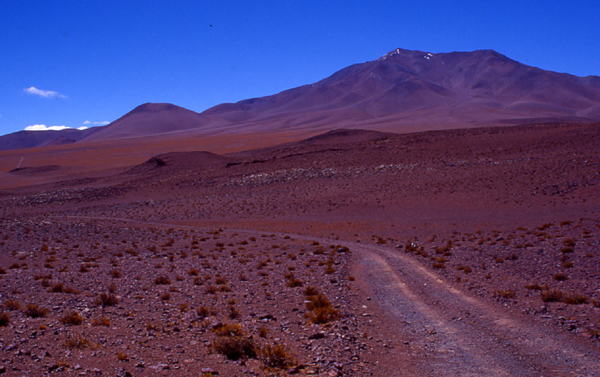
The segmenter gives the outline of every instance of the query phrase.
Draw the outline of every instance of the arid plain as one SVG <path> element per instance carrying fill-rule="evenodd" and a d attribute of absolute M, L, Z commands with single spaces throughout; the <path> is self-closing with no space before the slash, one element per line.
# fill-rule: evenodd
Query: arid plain
<path fill-rule="evenodd" d="M 279 134 L 279 138 L 222 136 L 201 140 L 147 141 L 78 148 L 76 144 L 2 152 L 0 296 L 0 371 L 9 375 L 286 375 L 291 374 L 333 376 L 600 375 L 600 185 L 600 125 L 595 123 L 540 124 L 398 134 L 356 130 L 337 130 L 311 137 Z"/>

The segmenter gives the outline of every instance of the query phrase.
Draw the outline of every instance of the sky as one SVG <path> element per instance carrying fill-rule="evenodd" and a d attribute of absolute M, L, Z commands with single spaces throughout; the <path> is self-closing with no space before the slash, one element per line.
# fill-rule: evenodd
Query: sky
<path fill-rule="evenodd" d="M 27 129 L 91 127 L 112 122 L 145 102 L 166 102 L 200 112 L 218 104 L 274 94 L 284 90 L 318 81 L 349 65 L 374 60 L 396 48 L 419 50 L 432 53 L 492 49 L 522 63 L 548 70 L 583 76 L 600 74 L 600 0 L 565 1 L 561 0 L 419 1 L 288 0 L 270 1 L 200 0 L 196 1 L 28 0 L 0 0 L 0 135 Z"/>

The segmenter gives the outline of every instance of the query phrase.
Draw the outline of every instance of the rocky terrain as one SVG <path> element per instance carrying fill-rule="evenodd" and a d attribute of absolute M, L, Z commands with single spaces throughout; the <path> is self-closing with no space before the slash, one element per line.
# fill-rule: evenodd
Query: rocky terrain
<path fill-rule="evenodd" d="M 14 188 L 7 184 L 0 193 L 1 314 L 0 370 L 9 375 L 315 375 L 329 376 L 398 375 L 600 375 L 600 291 L 599 216 L 600 126 L 596 124 L 541 124 L 524 126 L 427 132 L 401 135 L 357 130 L 338 130 L 303 141 L 221 155 L 207 152 L 174 152 L 156 155 L 144 162 L 103 174 L 94 171 L 71 178 L 56 175 L 60 165 L 49 159 L 45 167 L 4 173 L 36 176 L 36 185 Z"/>

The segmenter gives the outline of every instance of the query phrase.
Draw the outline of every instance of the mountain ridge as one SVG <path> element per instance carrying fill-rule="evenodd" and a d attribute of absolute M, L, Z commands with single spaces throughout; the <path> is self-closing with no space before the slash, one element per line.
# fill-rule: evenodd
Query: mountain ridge
<path fill-rule="evenodd" d="M 286 130 L 302 130 L 317 133 L 339 128 L 358 128 L 397 133 L 456 128 L 550 122 L 589 122 L 600 121 L 600 76 L 583 77 L 549 71 L 523 64 L 493 50 L 460 51 L 445 53 L 434 53 L 397 48 L 372 61 L 350 65 L 317 82 L 289 89 L 276 94 L 217 105 L 199 113 L 171 104 L 150 103 L 142 104 L 110 124 L 73 142 L 79 142 L 166 135 L 178 133 L 200 135 L 275 132 Z M 17 142 L 6 143 L 4 135 L 0 140 L 0 150 Z M 52 140 L 44 140 L 40 145 L 52 143 Z"/>

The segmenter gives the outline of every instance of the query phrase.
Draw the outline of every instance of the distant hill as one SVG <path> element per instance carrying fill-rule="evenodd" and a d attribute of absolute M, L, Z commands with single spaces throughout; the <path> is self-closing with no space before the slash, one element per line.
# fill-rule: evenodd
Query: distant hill
<path fill-rule="evenodd" d="M 470 52 L 432 53 L 397 49 L 376 60 L 347 67 L 316 83 L 288 90 L 274 95 L 218 105 L 199 114 L 171 104 L 143 104 L 109 125 L 76 139 L 69 136 L 49 138 L 18 133 L 0 137 L 0 150 L 29 147 L 43 144 L 117 139 L 172 134 L 214 135 L 220 133 L 277 132 L 283 130 L 300 130 L 317 133 L 338 129 L 363 129 L 398 133 L 441 129 L 551 122 L 587 122 L 600 121 L 600 76 L 581 77 L 548 71 L 522 64 L 492 50 L 481 50 Z"/>
<path fill-rule="evenodd" d="M 57 131 L 52 130 L 46 131 L 21 131 L 6 135 L 0 137 L 0 150 L 6 150 L 28 148 L 43 146 L 54 145 L 69 144 L 77 142 L 90 135 L 100 130 L 100 127 L 95 127 L 84 130 L 68 129 Z"/>
<path fill-rule="evenodd" d="M 86 138 L 86 141 L 139 137 L 171 133 L 175 132 L 186 131 L 193 129 L 201 129 L 203 125 L 209 124 L 210 120 L 208 117 L 172 104 L 162 103 L 147 103 L 137 107 L 125 115 L 108 125 L 102 128 L 96 133 Z"/>

